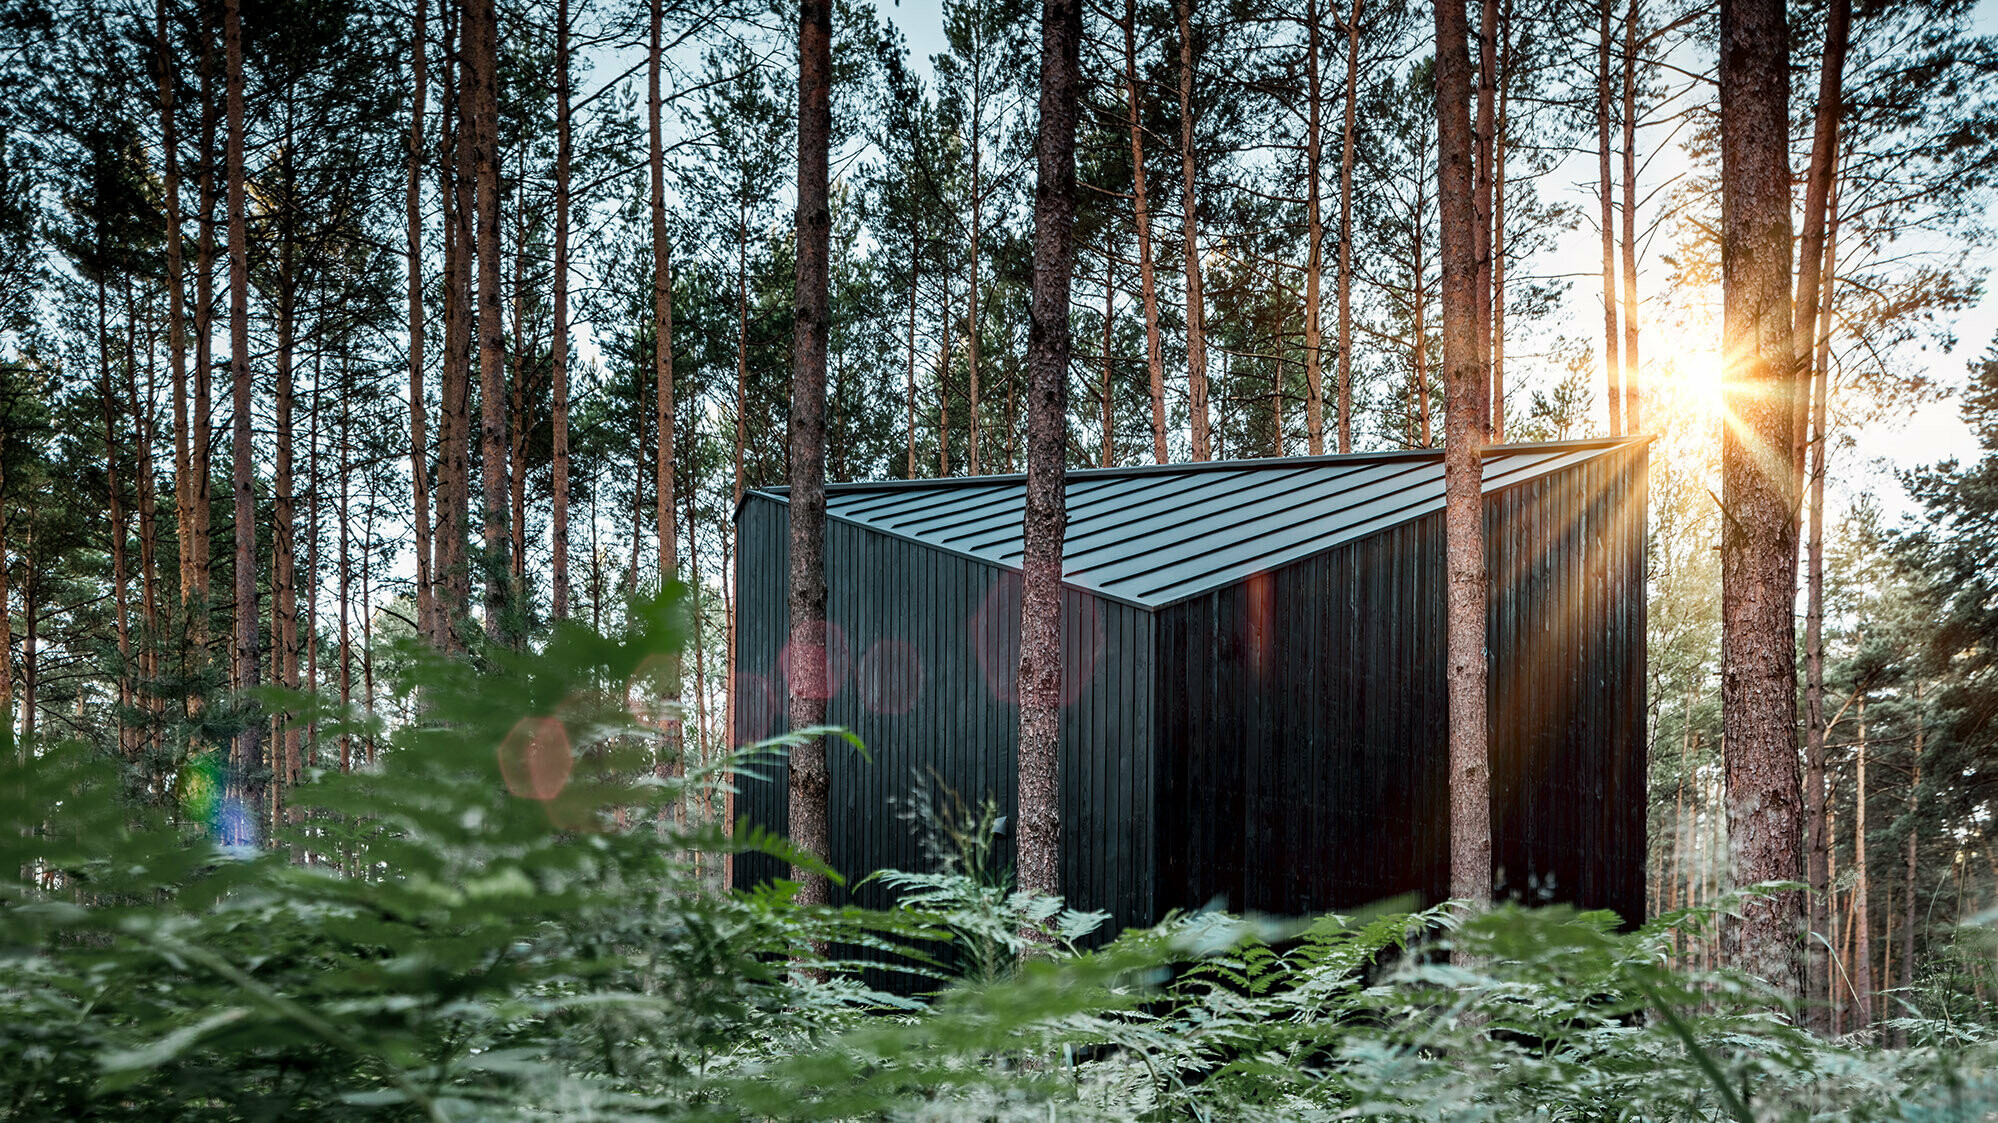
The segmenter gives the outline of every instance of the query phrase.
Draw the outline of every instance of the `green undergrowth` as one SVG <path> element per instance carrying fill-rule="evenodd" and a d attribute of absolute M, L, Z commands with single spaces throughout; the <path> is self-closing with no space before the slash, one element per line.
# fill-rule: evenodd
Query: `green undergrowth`
<path fill-rule="evenodd" d="M 408 651 L 402 687 L 426 718 L 394 728 L 302 698 L 265 697 L 326 743 L 347 735 L 378 746 L 371 768 L 313 776 L 291 791 L 284 828 L 261 846 L 223 845 L 243 828 L 233 780 L 213 757 L 189 756 L 167 797 L 134 802 L 115 758 L 84 744 L 41 744 L 0 766 L 0 1117 L 28 1120 L 962 1119 L 1963 1120 L 1998 1118 L 1998 1074 L 1983 1004 L 1931 980 L 1897 1000 L 1907 1046 L 1819 1039 L 1792 1027 L 1753 979 L 1674 967 L 1674 932 L 1716 924 L 1727 903 L 1620 932 L 1614 916 L 1561 909 L 1393 910 L 1288 923 L 1205 912 L 1084 947 L 1103 917 L 1026 894 L 946 845 L 935 870 L 880 874 L 901 896 L 894 910 L 802 907 L 785 884 L 744 894 L 714 888 L 719 856 L 757 851 L 797 865 L 813 861 L 768 834 L 725 835 L 699 811 L 724 775 L 782 767 L 783 738 L 662 779 L 660 727 L 631 692 L 679 643 L 675 598 L 637 607 L 623 636 L 563 627 L 532 654 L 491 653 L 475 664 Z M 884 962 L 918 980 L 919 1000 L 872 988 Z"/>

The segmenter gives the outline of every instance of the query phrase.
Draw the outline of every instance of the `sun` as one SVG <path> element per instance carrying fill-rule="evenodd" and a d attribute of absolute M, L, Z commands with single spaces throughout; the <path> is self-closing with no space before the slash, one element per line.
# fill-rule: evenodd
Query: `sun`
<path fill-rule="evenodd" d="M 1646 362 L 1649 385 L 1644 388 L 1646 397 L 1655 409 L 1663 409 L 1688 418 L 1703 418 L 1719 414 L 1722 408 L 1723 366 L 1717 349 L 1709 345 L 1667 349 L 1655 359 Z"/>

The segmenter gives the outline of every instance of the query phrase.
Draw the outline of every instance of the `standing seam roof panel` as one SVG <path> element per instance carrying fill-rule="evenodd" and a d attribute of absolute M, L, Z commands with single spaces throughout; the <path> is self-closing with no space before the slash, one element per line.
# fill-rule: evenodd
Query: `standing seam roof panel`
<path fill-rule="evenodd" d="M 1142 606 L 1160 607 L 1443 509 L 1443 467 L 1440 449 L 1396 454 L 1366 454 L 1080 470 L 1069 473 L 1065 579 L 1070 586 Z M 1015 475 L 829 485 L 828 514 L 834 520 L 905 538 L 1017 571 L 1022 551 L 1023 477 Z M 1484 490 L 1488 493 L 1641 445 L 1648 437 L 1492 447 L 1484 455 Z M 785 488 L 762 493 L 784 502 Z"/>

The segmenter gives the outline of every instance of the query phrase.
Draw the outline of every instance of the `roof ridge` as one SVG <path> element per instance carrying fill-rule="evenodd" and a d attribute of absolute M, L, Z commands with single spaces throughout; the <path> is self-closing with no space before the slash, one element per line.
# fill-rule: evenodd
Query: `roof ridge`
<path fill-rule="evenodd" d="M 1295 469 L 1302 466 L 1440 459 L 1445 451 L 1439 447 L 1295 456 L 1224 459 L 1071 469 L 1065 474 L 1068 480 L 1139 478 L 1146 476 L 1224 471 Z M 825 484 L 828 493 L 965 488 L 991 488 L 1025 483 L 1025 473 L 847 481 Z M 1626 436 L 1585 438 L 1545 442 L 1521 442 L 1484 446 L 1480 451 L 1485 458 L 1541 451 L 1560 452 L 1649 444 L 1657 439 L 1653 434 L 1639 434 Z M 788 496 L 788 485 L 747 489 L 767 496 Z"/>

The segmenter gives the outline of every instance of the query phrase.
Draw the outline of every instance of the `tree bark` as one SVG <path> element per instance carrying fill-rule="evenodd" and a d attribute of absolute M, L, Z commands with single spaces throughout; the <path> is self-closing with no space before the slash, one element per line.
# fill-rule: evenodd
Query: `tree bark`
<path fill-rule="evenodd" d="M 240 693 L 256 688 L 260 677 L 255 509 L 252 438 L 253 383 L 249 365 L 248 298 L 248 258 L 244 161 L 245 105 L 240 0 L 224 0 L 224 24 L 226 62 L 227 142 L 226 164 L 230 306 L 235 564 L 235 636 L 234 685 Z M 225 841 L 238 845 L 256 842 L 247 825 L 262 822 L 262 782 L 255 777 L 262 760 L 262 722 L 247 719 L 236 737 L 231 792 L 242 801 L 241 815 L 225 828 Z"/>
<path fill-rule="evenodd" d="M 1490 354 L 1491 350 L 1492 226 L 1494 183 L 1493 162 L 1495 146 L 1495 89 L 1497 82 L 1496 32 L 1498 0 L 1481 0 L 1475 75 L 1476 119 L 1473 133 L 1474 217 L 1472 232 L 1476 271 L 1473 313 L 1480 381 L 1477 390 L 1478 423 L 1481 441 L 1489 440 L 1491 419 Z"/>
<path fill-rule="evenodd" d="M 1104 300 L 1102 354 L 1102 381 L 1100 405 L 1101 435 L 1100 466 L 1108 468 L 1115 464 L 1114 390 L 1112 353 L 1115 304 L 1115 255 L 1113 246 L 1106 229 L 1104 248 Z M 1032 419 L 1030 403 L 1030 426 Z"/>
<path fill-rule="evenodd" d="M 1062 890 L 1059 865 L 1061 833 L 1058 759 L 1062 689 L 1062 573 L 1065 515 L 1067 390 L 1070 356 L 1069 303 L 1072 278 L 1075 201 L 1075 138 L 1080 88 L 1081 0 L 1044 0 L 1042 7 L 1038 156 L 1028 363 L 1030 378 L 1028 465 L 1024 511 L 1019 675 L 1018 886 L 1025 892 L 1059 897 Z"/>
<path fill-rule="evenodd" d="M 1414 399 L 1418 414 L 1419 447 L 1433 447 L 1432 418 L 1426 316 L 1426 286 L 1423 279 L 1426 267 L 1423 246 L 1421 223 L 1423 208 L 1419 197 L 1413 224 L 1412 317 L 1413 344 L 1411 357 Z"/>
<path fill-rule="evenodd" d="M 1126 0 L 1122 24 L 1124 55 L 1125 104 L 1133 170 L 1133 204 L 1138 253 L 1140 291 L 1146 334 L 1146 351 L 1154 462 L 1164 464 L 1169 459 L 1161 340 L 1149 208 L 1149 199 L 1138 98 L 1135 30 L 1136 0 Z"/>
<path fill-rule="evenodd" d="M 1923 686 L 1918 678 L 1913 687 L 1915 726 L 1913 737 L 1911 777 L 1906 801 L 1909 829 L 1904 851 L 1903 910 L 1904 945 L 1898 986 L 1905 992 L 1914 986 L 1916 936 L 1919 821 L 1917 817 L 1925 751 L 1925 714 L 1923 708 Z M 1907 1031 L 1901 1030 L 1896 1033 L 1897 1043 L 1905 1048 Z"/>
<path fill-rule="evenodd" d="M 1869 1028 L 1873 1020 L 1872 1011 L 1875 988 L 1871 946 L 1870 899 L 1867 823 L 1868 779 L 1868 733 L 1866 717 L 1866 696 L 1862 687 L 1855 708 L 1856 736 L 1854 811 L 1854 864 L 1853 915 L 1854 953 L 1852 957 L 1854 998 L 1858 1029 Z"/>
<path fill-rule="evenodd" d="M 917 366 L 916 329 L 921 270 L 921 236 L 920 215 L 916 204 L 911 202 L 910 255 L 906 348 L 907 478 L 917 478 L 916 370 Z M 737 494 L 740 499 L 741 475 L 740 465 L 743 436 L 740 415 L 742 385 L 746 375 L 746 294 L 743 269 L 739 255 L 738 282 L 739 348 L 738 353 Z"/>
<path fill-rule="evenodd" d="M 129 620 L 128 526 L 123 507 L 121 472 L 114 424 L 116 396 L 111 383 L 106 301 L 106 285 L 102 272 L 105 266 L 100 262 L 95 283 L 100 404 L 103 427 L 107 497 L 107 534 L 112 574 L 112 595 L 118 666 L 118 708 L 114 717 L 120 753 L 130 759 L 137 754 L 128 716 L 136 701 Z"/>
<path fill-rule="evenodd" d="M 412 98 L 409 138 L 409 161 L 405 189 L 407 300 L 409 344 L 409 390 L 413 529 L 415 537 L 415 598 L 418 634 L 428 643 L 439 643 L 433 584 L 433 553 L 429 490 L 429 464 L 424 365 L 425 349 L 423 297 L 421 180 L 424 166 L 423 126 L 427 88 L 427 0 L 414 0 L 411 42 Z"/>
<path fill-rule="evenodd" d="M 1613 43 L 1611 0 L 1598 0 L 1599 33 L 1597 83 L 1597 102 L 1599 221 L 1602 252 L 1602 298 L 1604 313 L 1605 363 L 1610 436 L 1621 435 L 1625 430 L 1622 406 L 1623 394 L 1620 379 L 1615 220 L 1611 138 L 1612 114 L 1610 63 Z"/>
<path fill-rule="evenodd" d="M 1337 284 L 1338 319 L 1337 430 L 1338 452 L 1352 452 L 1352 315 L 1351 311 L 1353 226 L 1352 221 L 1353 174 L 1357 135 L 1357 85 L 1360 55 L 1360 23 L 1363 0 L 1353 0 L 1346 24 L 1347 46 L 1344 116 L 1341 146 L 1340 181 L 1339 252 Z"/>
<path fill-rule="evenodd" d="M 570 612 L 569 523 L 571 476 L 569 432 L 570 385 L 569 378 L 569 247 L 573 146 L 571 112 L 570 37 L 570 10 L 568 0 L 556 0 L 556 75 L 557 151 L 555 171 L 555 235 L 552 288 L 551 421 L 552 435 L 551 532 L 551 609 L 555 620 L 566 619 Z"/>
<path fill-rule="evenodd" d="M 1506 248 L 1505 205 L 1508 102 L 1513 46 L 1511 32 L 1512 4 L 1506 0 L 1500 15 L 1496 116 L 1492 146 L 1493 201 L 1491 214 L 1490 267 L 1490 287 L 1487 299 L 1490 311 L 1489 351 L 1490 387 L 1488 410 L 1492 443 L 1506 444 L 1505 394 Z"/>
<path fill-rule="evenodd" d="M 5 465 L 5 436 L 0 434 L 0 743 L 16 734 L 13 684 L 16 672 L 12 646 L 11 610 L 9 568 L 7 479 Z M 26 745 L 17 741 L 17 763 L 25 763 Z"/>
<path fill-rule="evenodd" d="M 1191 421 L 1192 460 L 1201 461 L 1211 459 L 1204 301 L 1199 244 L 1193 104 L 1194 56 L 1191 22 L 1192 0 L 1174 0 L 1179 34 L 1179 91 L 1182 191 L 1182 217 L 1185 270 L 1189 406 Z"/>
<path fill-rule="evenodd" d="M 1637 166 L 1635 153 L 1636 89 L 1639 44 L 1637 32 L 1640 0 L 1628 0 L 1624 28 L 1622 83 L 1622 206 L 1621 210 L 1623 309 L 1622 380 L 1624 397 L 1623 416 L 1626 432 L 1641 433 L 1639 340 L 1637 252 L 1636 246 Z"/>
<path fill-rule="evenodd" d="M 161 192 L 165 215 L 165 282 L 168 300 L 168 345 L 173 402 L 175 491 L 174 498 L 179 559 L 178 578 L 183 616 L 191 614 L 193 593 L 193 487 L 189 422 L 182 232 L 178 138 L 175 105 L 175 57 L 170 42 L 166 0 L 156 0 L 155 11 L 162 169 Z M 182 673 L 186 670 L 184 643 Z"/>
<path fill-rule="evenodd" d="M 794 376 L 789 418 L 790 550 L 789 605 L 791 658 L 787 676 L 787 708 L 790 727 L 796 730 L 822 725 L 826 715 L 828 626 L 825 556 L 825 407 L 829 312 L 830 211 L 829 206 L 830 109 L 832 17 L 831 0 L 802 0 L 800 17 L 799 48 L 798 185 L 796 219 L 797 261 Z M 822 858 L 828 857 L 828 777 L 825 740 L 813 738 L 794 747 L 789 758 L 789 824 L 792 843 Z M 825 876 L 795 868 L 801 904 L 826 904 L 831 888 Z"/>
<path fill-rule="evenodd" d="M 1818 322 L 1825 240 L 1838 153 L 1838 130 L 1842 112 L 1842 78 L 1849 40 L 1851 0 L 1831 0 L 1828 9 L 1813 130 L 1813 145 L 1806 173 L 1806 187 L 1800 243 L 1793 332 L 1796 338 L 1809 340 Z M 1805 422 L 1809 375 L 1801 374 L 1793 380 L 1797 396 L 1791 452 L 1793 474 L 1801 478 L 1808 435 Z M 1796 357 L 1801 361 L 1808 360 L 1808 353 Z"/>
<path fill-rule="evenodd" d="M 980 353 L 981 237 L 983 230 L 982 134 L 984 77 L 982 66 L 974 66 L 971 86 L 970 173 L 970 232 L 968 266 L 969 276 L 966 342 L 967 352 L 967 417 L 968 435 L 966 462 L 968 475 L 975 476 L 982 474 L 981 441 L 982 423 Z"/>
<path fill-rule="evenodd" d="M 1485 432 L 1479 402 L 1487 384 L 1479 344 L 1477 212 L 1474 181 L 1474 139 L 1468 112 L 1472 96 L 1465 9 L 1461 4 L 1440 3 L 1435 10 L 1438 129 L 1438 190 L 1440 206 L 1445 414 L 1448 741 L 1450 788 L 1450 890 L 1452 897 L 1476 903 L 1488 902 L 1491 894 L 1490 773 L 1487 726 L 1486 612 L 1487 580 L 1484 558 L 1481 455 Z"/>
<path fill-rule="evenodd" d="M 469 516 L 470 506 L 470 424 L 472 321 L 473 183 L 470 134 L 473 98 L 469 95 L 465 56 L 470 52 L 468 24 L 456 0 L 444 0 L 447 13 L 457 14 L 455 33 L 457 56 L 447 61 L 451 79 L 447 85 L 456 99 L 455 127 L 443 137 L 440 172 L 445 219 L 445 354 L 441 372 L 435 578 L 438 584 L 437 637 L 446 650 L 462 650 L 470 614 Z"/>
<path fill-rule="evenodd" d="M 294 375 L 297 307 L 297 195 L 292 154 L 295 150 L 287 105 L 284 152 L 280 155 L 281 210 L 279 215 L 275 313 L 276 345 L 275 352 L 273 522 L 271 541 L 273 672 L 279 686 L 292 690 L 298 689 L 296 515 L 293 427 L 295 398 Z M 277 822 L 287 774 L 284 762 L 297 755 L 297 730 L 288 713 L 273 714 L 277 736 L 270 747 L 270 822 Z"/>
<path fill-rule="evenodd" d="M 189 457 L 191 518 L 187 537 L 179 546 L 189 557 L 189 579 L 192 585 L 194 605 L 190 615 L 190 645 L 198 662 L 206 665 L 212 568 L 212 344 L 215 202 L 215 133 L 217 124 L 213 92 L 214 36 L 211 20 L 212 6 L 201 5 L 202 52 L 200 66 L 202 94 L 200 167 L 198 177 L 198 219 L 195 276 L 193 394 Z"/>
<path fill-rule="evenodd" d="M 1825 933 L 1829 928 L 1830 875 L 1827 855 L 1831 828 L 1825 778 L 1827 725 L 1824 710 L 1824 564 L 1825 486 L 1828 457 L 1829 314 L 1832 268 L 1821 271 L 1826 298 L 1821 303 L 1822 314 L 1809 326 L 1816 340 L 1812 397 L 1809 424 L 1813 425 L 1810 458 L 1808 537 L 1806 561 L 1805 668 L 1805 768 L 1804 807 L 1807 847 L 1806 870 L 1809 893 L 1806 918 L 1810 932 Z M 1829 992 L 1831 964 L 1826 946 L 1816 939 L 1806 937 L 1810 993 Z M 1829 1029 L 1825 1010 L 1814 1010 L 1811 1019 L 1820 1029 Z M 1827 239 L 1823 251 L 1835 254 L 1835 239 Z"/>
<path fill-rule="evenodd" d="M 673 499 L 674 481 L 674 386 L 670 257 L 665 216 L 664 155 L 661 87 L 663 0 L 651 0 L 648 75 L 648 109 L 651 237 L 653 254 L 652 293 L 656 434 L 655 503 L 659 579 L 662 583 L 674 572 L 677 562 L 677 533 Z"/>
<path fill-rule="evenodd" d="M 1325 452 L 1324 411 L 1321 353 L 1322 344 L 1320 286 L 1321 282 L 1323 228 L 1319 170 L 1322 156 L 1321 118 L 1320 27 L 1318 0 L 1306 0 L 1304 19 L 1306 26 L 1307 134 L 1305 150 L 1306 166 L 1307 235 L 1305 271 L 1304 347 L 1307 400 L 1307 442 L 1310 455 L 1321 455 Z"/>
<path fill-rule="evenodd" d="M 482 526 L 485 632 L 491 642 L 513 642 L 518 636 L 517 606 L 510 569 L 508 458 L 506 404 L 507 379 L 500 249 L 500 208 L 497 87 L 498 39 L 494 0 L 463 0 L 467 50 L 465 65 L 470 74 L 472 93 L 471 147 L 477 212 L 476 243 L 478 307 L 477 318 L 483 511 Z"/>
<path fill-rule="evenodd" d="M 1796 549 L 1796 490 L 1791 463 L 1796 362 L 1790 299 L 1791 236 L 1788 158 L 1788 25 L 1781 0 L 1722 0 L 1720 57 L 1724 399 L 1730 423 L 1722 428 L 1722 674 L 1729 873 L 1735 887 L 1800 876 L 1801 826 L 1796 723 L 1794 613 Z M 1722 928 L 1722 955 L 1728 964 L 1766 980 L 1780 996 L 1801 997 L 1803 905 L 1798 893 L 1786 893 L 1751 901 Z"/>
<path fill-rule="evenodd" d="M 131 334 L 128 329 L 126 376 L 126 402 L 133 426 L 135 494 L 138 519 L 140 598 L 140 634 L 137 648 L 140 683 L 136 698 L 144 715 L 144 744 L 147 749 L 157 749 L 161 711 L 159 646 L 163 633 L 158 582 L 156 496 L 152 452 L 155 431 L 151 411 L 154 396 L 151 383 L 152 357 L 149 343 L 147 389 L 142 397 L 138 381 L 140 364 L 132 353 Z M 126 283 L 128 323 L 136 317 L 128 276 Z"/>

